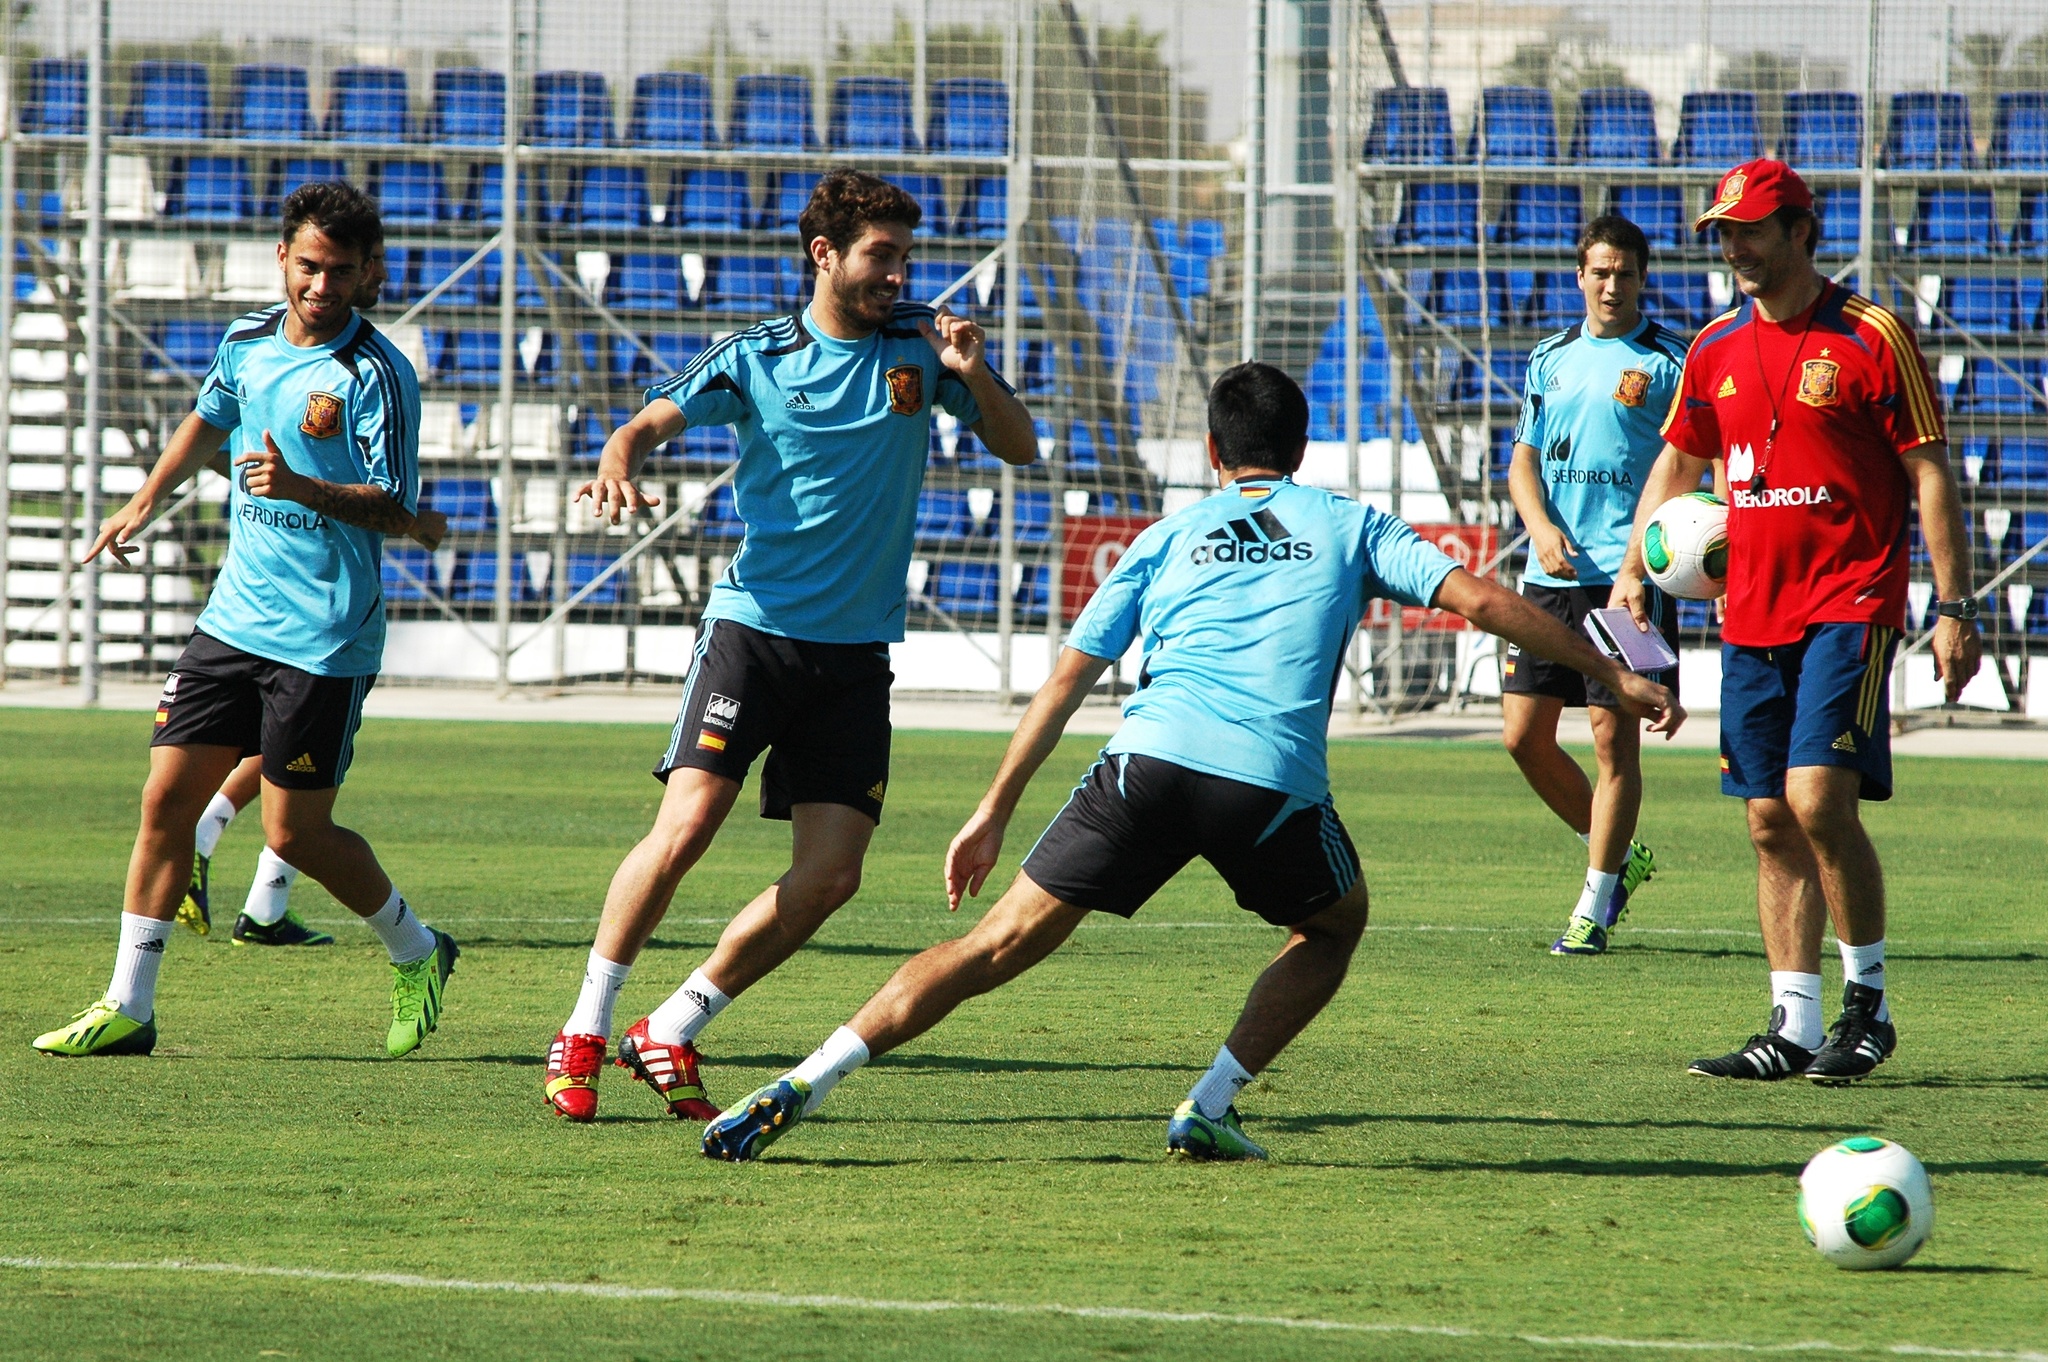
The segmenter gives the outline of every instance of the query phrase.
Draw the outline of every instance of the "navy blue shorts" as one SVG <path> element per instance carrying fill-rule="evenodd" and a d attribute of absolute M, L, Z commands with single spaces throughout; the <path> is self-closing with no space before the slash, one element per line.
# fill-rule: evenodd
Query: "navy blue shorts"
<path fill-rule="evenodd" d="M 1885 801 L 1892 796 L 1889 720 L 1889 675 L 1899 633 L 1890 627 L 1857 623 L 1827 623 L 1810 626 L 1798 642 L 1773 649 L 1722 644 L 1721 764 L 1723 793 L 1740 798 L 1777 798 L 1785 795 L 1785 772 L 1792 767 L 1833 766 L 1860 771 L 1862 800 Z"/>

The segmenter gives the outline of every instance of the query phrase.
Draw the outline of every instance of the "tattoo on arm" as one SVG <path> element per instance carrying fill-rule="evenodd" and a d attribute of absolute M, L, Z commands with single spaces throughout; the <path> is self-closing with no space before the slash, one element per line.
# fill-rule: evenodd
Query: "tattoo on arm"
<path fill-rule="evenodd" d="M 310 509 L 346 524 L 388 535 L 402 535 L 413 529 L 414 517 L 383 488 L 368 484 L 339 484 L 308 478 L 309 487 L 300 501 Z"/>

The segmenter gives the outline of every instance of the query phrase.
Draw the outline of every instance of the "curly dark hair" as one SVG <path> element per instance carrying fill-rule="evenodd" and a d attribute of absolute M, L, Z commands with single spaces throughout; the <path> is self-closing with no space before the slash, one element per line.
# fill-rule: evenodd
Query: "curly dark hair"
<path fill-rule="evenodd" d="M 843 166 L 825 173 L 798 219 L 799 253 L 805 272 L 816 270 L 809 244 L 821 236 L 837 251 L 845 254 L 871 224 L 898 224 L 914 229 L 921 223 L 922 211 L 914 196 L 876 175 Z"/>
<path fill-rule="evenodd" d="M 306 183 L 293 190 L 283 202 L 281 216 L 281 240 L 290 244 L 302 227 L 311 223 L 340 246 L 360 251 L 365 258 L 383 242 L 383 228 L 377 204 L 345 180 Z"/>

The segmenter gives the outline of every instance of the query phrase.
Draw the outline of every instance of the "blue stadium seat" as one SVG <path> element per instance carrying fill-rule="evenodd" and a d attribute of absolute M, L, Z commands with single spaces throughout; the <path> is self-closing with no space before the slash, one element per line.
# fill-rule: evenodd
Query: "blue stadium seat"
<path fill-rule="evenodd" d="M 310 108 L 306 68 L 296 66 L 247 64 L 235 67 L 229 103 L 223 122 L 222 136 L 247 140 L 302 140 L 312 138 L 315 127 Z"/>
<path fill-rule="evenodd" d="M 833 89 L 828 135 L 829 145 L 833 150 L 893 153 L 916 151 L 917 141 L 912 122 L 912 102 L 908 82 L 897 76 L 853 76 L 837 79 Z"/>
<path fill-rule="evenodd" d="M 419 601 L 427 599 L 427 589 L 436 585 L 432 556 L 423 548 L 402 545 L 396 541 L 387 540 L 380 571 L 383 595 L 386 601 Z M 402 563 L 405 573 L 398 569 Z"/>
<path fill-rule="evenodd" d="M 787 232 L 796 230 L 800 216 L 821 178 L 819 173 L 783 170 L 771 172 L 768 185 L 762 196 L 755 225 L 762 231 Z"/>
<path fill-rule="evenodd" d="M 38 58 L 29 63 L 25 94 L 20 107 L 19 127 L 23 133 L 49 135 L 84 135 L 89 131 L 87 121 L 89 68 L 83 59 Z"/>
<path fill-rule="evenodd" d="M 679 257 L 672 252 L 659 254 L 614 254 L 611 271 L 606 282 L 607 306 L 636 309 L 656 308 L 673 309 L 682 306 L 684 294 Z"/>
<path fill-rule="evenodd" d="M 706 337 L 692 333 L 655 332 L 642 337 L 655 352 L 655 358 L 651 358 L 623 337 L 613 335 L 611 363 L 614 374 L 622 385 L 640 388 L 680 372 L 702 354 L 709 342 Z"/>
<path fill-rule="evenodd" d="M 1478 185 L 1467 183 L 1412 182 L 1406 186 L 1400 216 L 1394 227 L 1394 242 L 1398 245 L 1435 246 L 1476 245 L 1478 241 Z"/>
<path fill-rule="evenodd" d="M 517 262 L 517 306 L 522 309 L 538 309 L 546 306 L 546 298 L 525 254 L 521 253 Z M 480 277 L 480 290 L 483 302 L 490 306 L 499 302 L 502 279 L 502 256 L 495 250 L 484 256 L 477 267 Z M 559 256 L 554 256 L 555 262 L 560 267 Z"/>
<path fill-rule="evenodd" d="M 536 73 L 533 79 L 533 103 L 526 122 L 525 139 L 533 145 L 580 147 L 604 147 L 614 143 L 612 98 L 603 74 L 593 71 L 556 70 Z"/>
<path fill-rule="evenodd" d="M 938 261 L 914 258 L 910 263 L 903 297 L 910 301 L 929 302 L 953 283 L 963 267 L 958 262 Z M 956 296 L 953 302 L 965 306 L 964 300 Z"/>
<path fill-rule="evenodd" d="M 1996 464 L 1998 481 L 2000 485 L 2036 490 L 2048 489 L 2048 439 L 2029 437 L 2006 437 L 2000 441 Z"/>
<path fill-rule="evenodd" d="M 495 551 L 463 551 L 456 554 L 448 592 L 449 600 L 457 602 L 489 602 L 495 599 L 499 563 Z M 529 601 L 535 598 L 528 580 L 522 555 L 515 553 L 510 558 L 510 598 L 515 601 Z"/>
<path fill-rule="evenodd" d="M 1996 253 L 2003 242 L 1991 189 L 1928 188 L 1920 190 L 1917 215 L 1910 238 L 1914 253 L 1922 255 L 1953 256 L 1984 256 Z"/>
<path fill-rule="evenodd" d="M 721 466 L 731 463 L 739 457 L 738 432 L 730 425 L 694 427 L 686 430 L 683 441 L 683 457 L 694 463 Z"/>
<path fill-rule="evenodd" d="M 1476 328 L 1481 325 L 1486 304 L 1486 289 L 1489 282 L 1495 284 L 1495 297 L 1500 300 L 1508 273 L 1528 275 L 1529 271 L 1494 271 L 1492 280 L 1483 279 L 1480 270 L 1439 270 L 1431 272 L 1428 291 L 1424 296 L 1427 307 L 1443 324 L 1455 328 Z M 1496 315 L 1495 324 L 1506 324 L 1506 318 Z"/>
<path fill-rule="evenodd" d="M 493 529 L 496 523 L 496 511 L 490 479 L 477 477 L 443 477 L 422 479 L 419 502 L 447 516 L 449 531 L 472 532 Z"/>
<path fill-rule="evenodd" d="M 2015 330 L 2016 295 L 2014 281 L 2009 278 L 1952 278 L 1945 281 L 1939 302 L 1941 309 L 1953 319 L 1956 327 L 1974 333 L 2008 333 Z M 1937 329 L 1946 329 L 1936 317 Z"/>
<path fill-rule="evenodd" d="M 1789 91 L 1783 96 L 1784 126 L 1779 158 L 1802 170 L 1857 168 L 1861 164 L 1863 122 L 1860 96 L 1852 91 L 1830 90 L 1826 91 Z"/>
<path fill-rule="evenodd" d="M 1043 544 L 1051 542 L 1052 492 L 1025 489 L 1018 491 L 1014 513 L 1014 530 L 1016 542 L 1020 544 Z M 1093 436 L 1084 422 L 1075 421 L 1066 442 L 1070 464 L 1077 461 L 1073 453 L 1078 449 L 1093 450 Z M 996 516 L 991 514 L 985 531 L 991 540 L 1000 534 Z"/>
<path fill-rule="evenodd" d="M 494 329 L 466 329 L 446 332 L 427 331 L 427 349 L 436 377 L 446 382 L 495 385 L 498 379 L 500 349 L 498 332 Z"/>
<path fill-rule="evenodd" d="M 1680 164 L 1724 169 L 1760 156 L 1763 150 L 1754 91 L 1717 90 L 1688 93 L 1682 97 L 1679 130 L 1673 149 L 1673 160 Z"/>
<path fill-rule="evenodd" d="M 1684 332 L 1696 331 L 1718 314 L 1710 295 L 1707 274 L 1652 270 L 1647 277 L 1642 297 L 1643 310 L 1660 322 Z"/>
<path fill-rule="evenodd" d="M 430 291 L 465 262 L 471 253 L 470 248 L 454 247 L 414 248 L 411 262 L 417 282 L 417 290 L 407 301 L 413 301 Z M 484 303 L 481 268 L 473 266 L 438 296 L 435 305 L 450 307 L 477 307 Z M 391 250 L 387 249 L 387 267 Z"/>
<path fill-rule="evenodd" d="M 415 248 L 386 246 L 386 276 L 380 295 L 380 301 L 386 304 L 409 305 L 423 295 L 423 291 L 418 281 L 418 252 Z"/>
<path fill-rule="evenodd" d="M 410 133 L 410 105 L 405 71 L 386 67 L 358 66 L 337 68 L 329 77 L 329 104 L 323 130 L 327 137 L 336 141 L 392 143 L 407 141 Z"/>
<path fill-rule="evenodd" d="M 1858 186 L 1838 186 L 1819 191 L 1816 195 L 1816 211 L 1821 220 L 1821 239 L 1818 249 L 1819 255 L 1854 255 L 1859 247 L 1861 191 Z M 1874 229 L 1881 239 L 1883 232 L 1883 223 L 1877 223 Z"/>
<path fill-rule="evenodd" d="M 169 363 L 147 348 L 142 352 L 144 374 L 161 378 L 178 372 L 195 381 L 203 377 L 211 367 L 215 353 L 226 330 L 225 325 L 205 320 L 171 320 L 151 327 L 152 338 L 168 358 Z"/>
<path fill-rule="evenodd" d="M 1501 243 L 1553 247 L 1574 245 L 1581 226 L 1582 206 L 1581 191 L 1578 185 L 1516 184 L 1508 186 L 1494 240 Z"/>
<path fill-rule="evenodd" d="M 936 564 L 928 585 L 928 596 L 936 606 L 950 615 L 976 617 L 994 614 L 998 608 L 1000 580 L 1000 564 L 982 561 L 943 561 Z"/>
<path fill-rule="evenodd" d="M 1374 90 L 1372 119 L 1363 146 L 1362 159 L 1369 162 L 1412 164 L 1448 164 L 1456 156 L 1447 91 L 1444 87 L 1390 87 Z"/>
<path fill-rule="evenodd" d="M 665 224 L 690 231 L 741 231 L 749 229 L 753 216 L 745 171 L 736 169 L 689 169 L 673 172 L 668 193 Z"/>
<path fill-rule="evenodd" d="M 1481 366 L 1453 351 L 1445 353 L 1443 400 L 1449 403 L 1479 405 L 1490 390 L 1492 404 L 1497 410 L 1504 407 L 1512 408 L 1519 403 L 1527 372 L 1527 355 L 1517 352 L 1496 350 L 1492 356 L 1490 370 L 1499 383 L 1491 383 Z"/>
<path fill-rule="evenodd" d="M 2021 331 L 2039 331 L 2048 328 L 2048 279 L 2029 271 L 2015 280 L 2015 329 Z"/>
<path fill-rule="evenodd" d="M 2048 190 L 2032 189 L 2021 192 L 2019 210 L 2011 233 L 2010 246 L 2013 254 L 2037 258 L 2048 257 Z"/>
<path fill-rule="evenodd" d="M 313 157 L 289 157 L 271 162 L 260 212 L 274 214 L 280 211 L 284 199 L 294 190 L 304 184 L 348 179 L 347 164 L 339 158 Z"/>
<path fill-rule="evenodd" d="M 715 260 L 705 291 L 704 305 L 711 309 L 752 313 L 770 313 L 779 311 L 796 296 L 793 286 L 794 262 L 781 257 L 725 256 Z"/>
<path fill-rule="evenodd" d="M 1999 95 L 1989 159 L 1992 168 L 2037 171 L 2048 170 L 2048 90 L 2005 91 Z"/>
<path fill-rule="evenodd" d="M 1013 594 L 1018 619 L 1027 622 L 1034 620 L 1043 621 L 1048 607 L 1050 571 L 1047 564 L 1026 565 L 1021 563 L 1022 572 L 1017 589 Z"/>
<path fill-rule="evenodd" d="M 1632 87 L 1601 87 L 1579 92 L 1578 113 L 1568 151 L 1568 159 L 1579 164 L 1652 165 L 1661 160 L 1652 99 L 1647 91 Z"/>
<path fill-rule="evenodd" d="M 1000 238 L 1005 234 L 1007 195 L 1007 179 L 1002 176 L 969 177 L 966 183 L 957 231 L 959 235 L 984 239 Z"/>
<path fill-rule="evenodd" d="M 2007 358 L 2001 363 L 2017 373 L 2017 377 L 2000 364 L 1974 355 L 1968 361 L 1955 403 L 1957 411 L 1976 414 L 2032 416 L 2038 418 L 2048 414 L 2048 391 L 2043 388 L 2044 361 L 2037 359 Z"/>
<path fill-rule="evenodd" d="M 1494 86 L 1482 90 L 1480 121 L 1467 141 L 1467 160 L 1478 160 L 1483 148 L 1485 161 L 1491 164 L 1545 164 L 1557 161 L 1557 126 L 1552 95 L 1547 89 L 1519 86 Z"/>
<path fill-rule="evenodd" d="M 490 225 L 501 223 L 503 215 L 503 163 L 494 161 L 473 164 L 460 216 L 464 219 Z M 540 220 L 553 220 L 552 206 L 547 202 L 544 185 L 538 184 L 535 174 L 522 172 L 518 180 L 520 220 L 530 222 L 536 221 L 536 204 Z"/>
<path fill-rule="evenodd" d="M 506 92 L 504 72 L 482 68 L 446 68 L 435 71 L 433 100 L 426 131 L 427 141 L 443 145 L 501 145 L 504 140 Z"/>
<path fill-rule="evenodd" d="M 744 149 L 800 151 L 817 149 L 818 143 L 813 124 L 810 82 L 807 76 L 782 74 L 753 74 L 738 76 L 733 85 L 728 141 L 732 147 Z"/>
<path fill-rule="evenodd" d="M 636 147 L 678 150 L 708 149 L 716 144 L 710 81 L 704 74 L 685 72 L 659 72 L 637 75 L 625 141 Z"/>
<path fill-rule="evenodd" d="M 1885 145 L 1884 164 L 1892 169 L 1969 169 L 1975 164 L 1967 95 L 1961 92 L 1909 91 L 1892 95 L 1891 116 Z"/>
<path fill-rule="evenodd" d="M 1007 156 L 1009 147 L 1009 100 L 1007 87 L 1002 80 L 977 77 L 957 77 L 934 81 L 929 91 L 927 148 L 931 153 L 959 156 Z"/>
<path fill-rule="evenodd" d="M 165 216 L 195 222 L 226 223 L 241 222 L 254 216 L 256 205 L 248 163 L 240 157 L 193 157 L 173 160 L 167 188 Z"/>
<path fill-rule="evenodd" d="M 1653 248 L 1666 247 L 1682 248 L 1690 243 L 1690 223 L 1684 212 L 1683 190 L 1677 185 L 1624 184 L 1614 187 L 1610 211 L 1634 222 L 1644 233 Z"/>
<path fill-rule="evenodd" d="M 946 216 L 942 178 L 936 175 L 921 173 L 890 173 L 883 175 L 884 179 L 902 189 L 918 202 L 923 214 L 915 234 L 921 236 L 950 235 L 950 219 Z"/>
<path fill-rule="evenodd" d="M 933 545 L 953 543 L 972 537 L 973 527 L 966 492 L 926 488 L 920 493 L 916 515 L 916 540 L 921 544 Z"/>
<path fill-rule="evenodd" d="M 204 138 L 212 133 L 208 77 L 204 64 L 187 61 L 147 60 L 133 63 L 130 74 L 130 104 L 121 129 L 128 135 L 141 137 Z"/>
<path fill-rule="evenodd" d="M 378 201 L 381 217 L 386 227 L 436 226 L 454 217 L 444 186 L 442 166 L 436 161 L 386 161 L 370 163 L 369 194 Z"/>
<path fill-rule="evenodd" d="M 728 483 L 713 489 L 701 510 L 698 519 L 699 532 L 710 538 L 739 538 L 745 533 L 745 526 L 737 511 L 732 486 Z"/>
<path fill-rule="evenodd" d="M 572 595 L 589 584 L 615 561 L 615 556 L 591 552 L 572 552 L 566 555 L 566 585 Z M 615 572 L 584 598 L 585 604 L 596 605 L 619 604 L 624 598 L 624 589 L 628 571 Z"/>
<path fill-rule="evenodd" d="M 1537 273 L 1527 308 L 1522 318 L 1523 323 L 1547 332 L 1562 330 L 1583 318 L 1585 310 L 1584 296 L 1578 288 L 1575 271 L 1542 271 Z"/>
<path fill-rule="evenodd" d="M 1218 219 L 1198 218 L 1182 223 L 1179 242 L 1173 257 L 1175 284 L 1184 297 L 1201 297 L 1209 295 L 1212 286 L 1210 262 L 1223 256 L 1228 248 L 1224 224 Z"/>
<path fill-rule="evenodd" d="M 1701 601 L 1677 600 L 1678 626 L 1682 633 L 1704 632 L 1714 626 L 1714 608 L 1711 602 Z"/>
<path fill-rule="evenodd" d="M 576 186 L 562 216 L 583 226 L 628 229 L 645 227 L 651 223 L 650 202 L 646 170 L 642 167 L 587 165 L 580 168 Z"/>

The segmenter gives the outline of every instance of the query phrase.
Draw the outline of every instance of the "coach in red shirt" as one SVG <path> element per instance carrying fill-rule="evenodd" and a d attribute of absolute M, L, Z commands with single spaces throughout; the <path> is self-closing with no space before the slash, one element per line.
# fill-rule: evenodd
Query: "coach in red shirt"
<path fill-rule="evenodd" d="M 1890 798 L 1888 679 L 1908 595 L 1908 504 L 1916 498 L 1941 605 L 1931 652 L 1950 701 L 1977 670 L 1981 655 L 1967 545 L 1936 392 L 1910 330 L 1891 312 L 1827 279 L 1811 263 L 1820 229 L 1809 188 L 1787 164 L 1762 158 L 1730 170 L 1694 230 L 1713 224 L 1743 300 L 1695 338 L 1664 431 L 1666 445 L 1644 488 L 1634 538 L 1611 595 L 1646 620 L 1641 551 L 1644 522 L 1666 499 L 1697 487 L 1714 460 L 1723 460 L 1731 496 L 1721 712 L 1723 792 L 1744 799 L 1759 866 L 1758 904 L 1774 1000 L 1768 1029 L 1731 1054 L 1692 1063 L 1693 1074 L 1768 1081 L 1800 1074 L 1821 1083 L 1848 1083 L 1869 1074 L 1897 1045 L 1884 990 L 1885 910 L 1880 862 L 1859 818 L 1859 800 Z M 1846 974 L 1843 1008 L 1832 1030 L 1821 1029 L 1819 958 L 1825 917 L 1833 919 Z"/>

